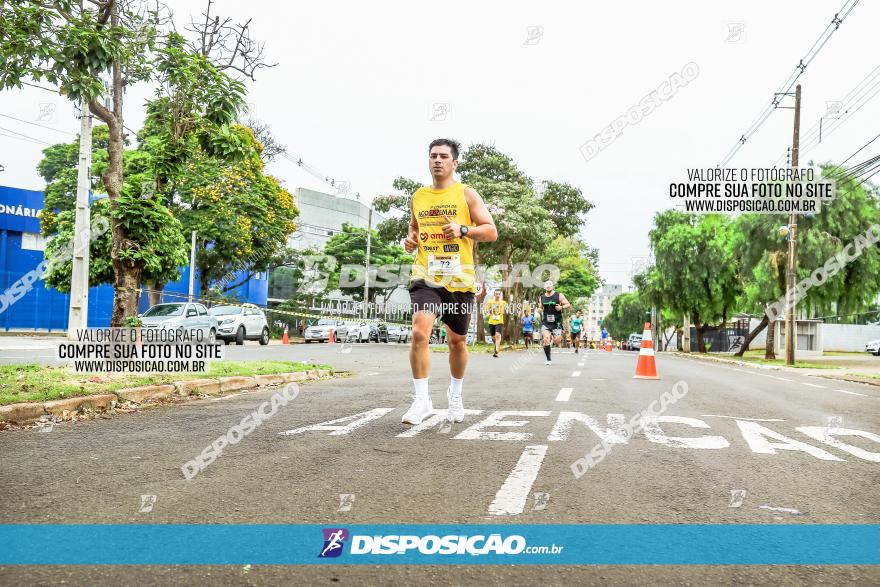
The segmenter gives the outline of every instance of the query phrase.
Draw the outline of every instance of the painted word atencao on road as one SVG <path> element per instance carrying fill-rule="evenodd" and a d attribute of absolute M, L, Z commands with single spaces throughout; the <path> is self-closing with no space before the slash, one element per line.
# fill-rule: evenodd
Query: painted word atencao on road
<path fill-rule="evenodd" d="M 631 437 L 626 427 L 627 419 L 624 414 L 608 413 L 603 424 L 591 414 L 572 411 L 558 411 L 553 427 L 545 439 L 536 440 L 536 434 L 527 428 L 532 420 L 554 417 L 554 412 L 541 410 L 518 411 L 504 410 L 488 412 L 477 409 L 466 409 L 465 416 L 483 416 L 480 420 L 453 436 L 452 440 L 540 442 L 544 440 L 548 444 L 530 444 L 525 447 L 521 456 L 489 507 L 489 513 L 495 515 L 515 515 L 524 512 L 533 485 L 551 443 L 570 440 L 578 428 L 588 430 L 602 441 L 609 444 L 628 444 Z M 777 455 L 780 451 L 801 452 L 822 462 L 847 462 L 846 456 L 873 463 L 880 463 L 880 454 L 846 442 L 845 437 L 858 438 L 880 444 L 880 434 L 849 428 L 821 426 L 795 426 L 794 431 L 808 438 L 801 440 L 784 434 L 766 425 L 770 421 L 766 419 L 732 417 L 745 443 L 754 454 Z M 649 442 L 674 449 L 701 450 L 721 450 L 731 447 L 731 442 L 721 435 L 708 433 L 712 426 L 701 418 L 670 415 L 661 415 L 646 421 L 638 432 Z M 374 409 L 282 432 L 283 436 L 293 437 L 309 433 L 325 433 L 331 436 L 346 436 L 387 415 L 396 408 Z M 412 438 L 444 425 L 446 410 L 435 410 L 423 423 L 398 433 L 396 438 Z M 688 436 L 671 436 L 664 431 L 664 424 L 695 429 L 695 434 Z M 703 416 L 710 419 L 720 416 Z"/>

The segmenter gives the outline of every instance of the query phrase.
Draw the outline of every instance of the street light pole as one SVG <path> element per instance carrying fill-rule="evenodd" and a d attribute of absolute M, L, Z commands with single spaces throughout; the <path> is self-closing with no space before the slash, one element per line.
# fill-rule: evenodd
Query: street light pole
<path fill-rule="evenodd" d="M 188 297 L 188 301 L 191 302 L 194 300 L 194 289 L 196 265 L 196 231 L 192 231 L 191 236 L 191 252 L 190 257 L 189 278 Z"/>
<path fill-rule="evenodd" d="M 794 212 L 789 215 L 789 233 L 787 287 L 787 302 L 785 332 L 785 365 L 795 365 L 796 335 L 796 303 L 794 297 L 794 291 L 796 279 L 797 257 L 797 216 Z M 800 84 L 796 86 L 794 124 L 791 163 L 792 169 L 797 170 L 799 159 L 799 138 L 801 95 L 801 88 Z"/>
<path fill-rule="evenodd" d="M 80 103 L 80 136 L 74 235 L 72 240 L 73 252 L 70 300 L 67 334 L 69 340 L 77 340 L 76 330 L 88 328 L 89 258 L 91 237 L 89 200 L 91 177 L 92 119 L 87 100 L 82 99 Z"/>
<path fill-rule="evenodd" d="M 366 258 L 365 267 L 366 271 L 364 287 L 364 294 L 363 317 L 367 318 L 367 306 L 369 298 L 369 273 L 371 250 L 371 241 L 373 204 L 371 202 L 368 214 L 368 224 L 366 254 Z"/>

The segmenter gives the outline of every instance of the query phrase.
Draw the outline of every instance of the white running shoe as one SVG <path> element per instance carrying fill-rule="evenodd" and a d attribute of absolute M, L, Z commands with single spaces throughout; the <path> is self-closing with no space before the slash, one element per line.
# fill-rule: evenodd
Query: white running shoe
<path fill-rule="evenodd" d="M 549 360 L 545 360 L 544 364 L 547 365 L 551 365 L 551 361 Z"/>
<path fill-rule="evenodd" d="M 464 410 L 461 392 L 457 393 L 453 392 L 450 385 L 447 390 L 448 406 L 447 417 L 447 421 L 459 423 L 464 421 Z"/>
<path fill-rule="evenodd" d="M 416 396 L 410 408 L 402 417 L 402 423 L 413 425 L 418 425 L 428 416 L 432 413 L 433 408 L 430 396 L 426 396 L 422 397 Z"/>

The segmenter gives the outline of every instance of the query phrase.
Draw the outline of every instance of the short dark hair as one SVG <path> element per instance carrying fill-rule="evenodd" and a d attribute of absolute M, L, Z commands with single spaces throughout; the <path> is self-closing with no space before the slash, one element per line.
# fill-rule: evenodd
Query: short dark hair
<path fill-rule="evenodd" d="M 446 146 L 450 147 L 452 154 L 453 160 L 458 160 L 460 149 L 460 143 L 453 139 L 442 138 L 434 140 L 430 143 L 429 148 L 429 154 L 433 147 L 438 146 Z"/>

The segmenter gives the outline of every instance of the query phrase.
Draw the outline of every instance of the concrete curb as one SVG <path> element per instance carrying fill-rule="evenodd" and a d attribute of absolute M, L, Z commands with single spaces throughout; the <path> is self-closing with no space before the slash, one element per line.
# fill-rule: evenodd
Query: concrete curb
<path fill-rule="evenodd" d="M 829 375 L 814 375 L 818 377 L 825 379 L 843 381 L 857 383 L 876 387 L 880 387 L 880 380 L 877 379 L 861 378 L 857 376 L 844 374 L 837 376 Z"/>
<path fill-rule="evenodd" d="M 323 379 L 332 375 L 332 371 L 322 369 L 306 371 L 250 376 L 242 376 L 188 380 L 181 381 L 170 384 L 144 386 L 117 390 L 110 393 L 81 396 L 37 403 L 33 402 L 12 404 L 0 406 L 0 422 L 19 424 L 30 424 L 49 414 L 68 420 L 71 415 L 84 410 L 107 411 L 124 402 L 143 404 L 170 399 L 175 396 L 182 398 L 187 398 L 192 395 L 212 395 L 279 384 Z"/>
<path fill-rule="evenodd" d="M 774 370 L 779 371 L 784 370 L 778 366 L 757 364 L 746 361 L 741 361 L 693 353 L 686 353 L 675 351 L 668 351 L 663 354 L 684 358 L 704 361 L 730 364 L 734 365 L 751 367 L 766 370 Z"/>

